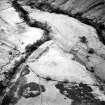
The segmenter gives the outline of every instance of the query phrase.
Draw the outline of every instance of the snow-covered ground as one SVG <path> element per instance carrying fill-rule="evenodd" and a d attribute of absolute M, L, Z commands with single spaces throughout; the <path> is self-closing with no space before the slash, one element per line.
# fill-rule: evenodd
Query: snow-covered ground
<path fill-rule="evenodd" d="M 0 41 L 5 41 L 5 43 L 9 43 L 10 45 L 14 47 L 16 46 L 19 51 L 20 49 L 20 52 L 24 52 L 25 51 L 25 47 L 29 44 L 32 44 L 41 38 L 43 34 L 43 30 L 36 28 L 32 28 L 28 26 L 23 22 L 22 23 L 22 19 L 20 19 L 18 13 L 14 11 L 16 10 L 14 9 L 11 7 L 11 8 L 4 10 L 0 12 L 0 17 L 2 18 L 1 21 L 1 30 L 0 37 Z"/>
<path fill-rule="evenodd" d="M 93 84 L 94 82 L 94 80 L 84 66 L 83 66 L 77 62 L 72 60 L 73 56 L 72 54 L 68 55 L 68 56 L 61 50 L 55 46 L 54 48 L 54 45 L 48 50 L 49 51 L 37 60 L 35 62 L 31 62 L 27 64 L 32 68 L 32 70 L 38 74 L 43 77 L 48 77 L 46 76 L 53 78 L 51 79 L 61 81 L 65 80 L 69 80 L 71 82 L 81 82 L 81 81 L 88 84 Z"/>
<path fill-rule="evenodd" d="M 66 50 L 70 50 L 73 47 L 78 43 L 80 42 L 79 36 L 80 37 L 84 36 L 86 37 L 88 42 L 88 46 L 95 49 L 99 48 L 101 45 L 101 44 L 96 33 L 96 30 L 92 27 L 88 25 L 82 23 L 76 19 L 73 18 L 65 15 L 52 13 L 44 12 L 36 10 L 35 12 L 32 12 L 29 14 L 30 18 L 40 20 L 38 21 L 46 22 L 51 26 L 54 33 L 52 33 L 52 37 L 56 40 L 61 42 L 61 44 L 63 44 L 66 49 Z"/>

